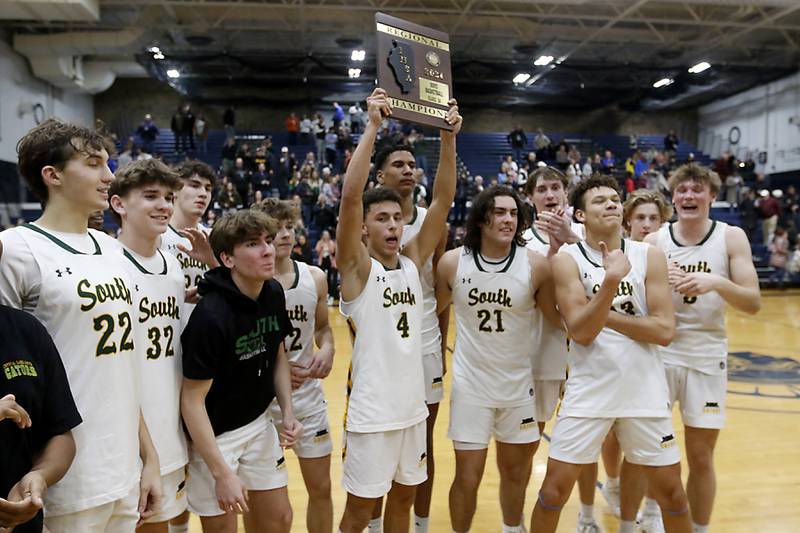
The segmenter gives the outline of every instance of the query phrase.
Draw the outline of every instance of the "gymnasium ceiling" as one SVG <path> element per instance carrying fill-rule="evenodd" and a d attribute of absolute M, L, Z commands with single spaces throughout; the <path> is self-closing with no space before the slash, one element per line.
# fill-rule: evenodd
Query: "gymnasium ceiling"
<path fill-rule="evenodd" d="M 6 1 L 0 4 L 0 26 L 17 49 L 33 62 L 46 56 L 78 57 L 89 74 L 104 67 L 119 76 L 148 75 L 167 81 L 193 99 L 220 102 L 246 100 L 275 104 L 361 99 L 371 88 L 375 75 L 374 12 L 381 11 L 450 33 L 456 95 L 462 102 L 504 108 L 540 106 L 551 108 L 592 108 L 615 104 L 627 109 L 677 109 L 695 106 L 795 72 L 800 64 L 800 0 L 547 0 L 52 0 Z M 689 74 L 686 69 L 703 60 L 713 66 L 701 74 Z M 355 47 L 367 51 L 364 63 L 354 63 L 349 56 Z M 546 67 L 535 67 L 533 61 L 544 54 L 555 59 Z M 652 84 L 662 78 L 674 78 L 674 84 L 656 90 Z M 520 72 L 532 75 L 526 83 L 514 84 L 512 78 Z M 359 79 L 348 79 L 348 68 L 361 68 Z M 159 47 L 165 59 L 153 59 L 152 46 Z M 180 78 L 167 78 L 168 69 L 178 69 Z"/>

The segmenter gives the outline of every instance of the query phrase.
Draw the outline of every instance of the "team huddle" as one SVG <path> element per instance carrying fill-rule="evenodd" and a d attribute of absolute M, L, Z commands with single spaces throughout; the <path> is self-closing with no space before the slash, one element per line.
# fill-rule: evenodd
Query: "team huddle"
<path fill-rule="evenodd" d="M 530 521 L 531 532 L 556 531 L 560 513 L 577 480 L 581 497 L 578 532 L 600 532 L 592 510 L 600 454 L 608 476 L 601 492 L 621 521 L 620 531 L 670 532 L 708 532 L 715 491 L 713 449 L 725 419 L 727 368 L 726 305 L 755 314 L 761 303 L 748 240 L 740 229 L 709 219 L 710 206 L 721 184 L 715 173 L 694 164 L 679 168 L 669 181 L 677 219 L 660 193 L 637 191 L 623 204 L 617 180 L 596 174 L 567 192 L 568 179 L 548 166 L 532 172 L 523 190 L 528 202 L 511 188 L 491 186 L 474 197 L 462 246 L 446 251 L 448 213 L 456 191 L 456 139 L 463 120 L 451 100 L 430 207 L 418 208 L 413 203 L 415 156 L 408 145 L 387 146 L 374 155 L 374 171 L 380 186 L 366 190 L 381 121 L 393 114 L 384 90 L 377 88 L 367 100 L 369 119 L 345 174 L 338 221 L 336 260 L 341 277 L 340 306 L 354 341 L 347 385 L 342 481 L 348 497 L 338 531 L 408 532 L 412 507 L 415 532 L 427 532 L 434 475 L 433 430 L 443 395 L 449 312 L 456 326 L 448 431 L 455 453 L 455 476 L 449 492 L 451 531 L 470 532 L 490 441 L 496 441 L 503 533 L 526 532 L 523 510 L 534 457 L 546 422 L 555 416 L 547 468 Z M 306 521 L 309 532 L 332 532 L 334 525 L 330 475 L 332 446 L 322 380 L 330 374 L 335 350 L 327 308 L 328 280 L 322 270 L 290 258 L 300 214 L 291 203 L 273 199 L 221 218 L 210 233 L 199 223 L 210 202 L 216 173 L 202 162 L 187 162 L 175 170 L 156 160 L 136 161 L 111 174 L 106 163 L 113 148 L 96 132 L 50 119 L 29 132 L 18 144 L 20 173 L 45 207 L 39 220 L 0 234 L 0 302 L 5 324 L 0 330 L 7 387 L 0 402 L 1 437 L 19 448 L 18 456 L 2 459 L 0 531 L 90 532 L 187 532 L 189 511 L 199 516 L 205 532 L 235 532 L 240 513 L 249 532 L 288 532 L 293 524 L 283 448 L 295 451 L 308 495 Z M 684 490 L 671 412 L 680 403 L 690 475 Z M 86 227 L 92 213 L 108 208 L 121 227 L 118 240 Z"/>

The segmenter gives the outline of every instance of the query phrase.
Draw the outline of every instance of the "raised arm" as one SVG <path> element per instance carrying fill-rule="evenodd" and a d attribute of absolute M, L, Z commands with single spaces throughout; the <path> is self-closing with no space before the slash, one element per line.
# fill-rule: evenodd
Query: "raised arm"
<path fill-rule="evenodd" d="M 342 276 L 341 293 L 345 300 L 352 300 L 361 293 L 369 275 L 370 263 L 368 252 L 362 243 L 363 209 L 362 200 L 370 169 L 370 163 L 377 134 L 384 116 L 391 116 L 391 110 L 384 89 L 376 88 L 367 100 L 368 114 L 369 119 L 348 166 L 342 186 L 338 222 L 336 234 L 337 242 L 336 258 L 338 268 Z"/>
<path fill-rule="evenodd" d="M 587 345 L 592 342 L 606 324 L 612 303 L 620 282 L 630 269 L 630 264 L 621 250 L 615 250 L 609 253 L 602 242 L 606 275 L 597 293 L 590 299 L 586 297 L 577 265 L 572 257 L 562 252 L 551 259 L 551 269 L 555 280 L 556 300 L 559 310 L 565 321 L 569 335 L 577 343 Z"/>
<path fill-rule="evenodd" d="M 453 126 L 453 131 L 440 130 L 441 142 L 440 156 L 433 189 L 433 198 L 424 221 L 417 235 L 409 241 L 403 249 L 402 253 L 414 261 L 419 269 L 435 251 L 446 228 L 447 216 L 455 196 L 456 186 L 456 136 L 461 127 L 462 119 L 458 112 L 458 107 L 455 100 L 449 100 L 450 107 L 446 119 L 447 123 Z"/>
<path fill-rule="evenodd" d="M 637 341 L 667 346 L 672 340 L 675 332 L 675 318 L 668 280 L 666 257 L 662 251 L 650 245 L 648 249 L 647 266 L 647 273 L 645 282 L 648 311 L 648 316 L 632 316 L 612 310 L 609 314 L 607 326 Z"/>

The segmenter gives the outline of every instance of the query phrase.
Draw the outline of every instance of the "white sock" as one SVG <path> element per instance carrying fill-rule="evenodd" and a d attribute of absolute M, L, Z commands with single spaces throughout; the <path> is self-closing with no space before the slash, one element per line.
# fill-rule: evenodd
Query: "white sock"
<path fill-rule="evenodd" d="M 660 507 L 655 499 L 645 497 L 644 510 L 645 514 L 660 514 Z"/>
<path fill-rule="evenodd" d="M 580 521 L 586 523 L 594 521 L 593 511 L 594 507 L 593 505 L 588 505 L 581 503 L 580 508 L 579 517 Z"/>
<path fill-rule="evenodd" d="M 709 529 L 709 525 L 699 525 L 695 523 L 693 523 L 693 533 L 708 533 Z"/>
<path fill-rule="evenodd" d="M 620 524 L 619 533 L 634 533 L 635 531 L 635 521 L 621 521 Z"/>
<path fill-rule="evenodd" d="M 606 481 L 606 485 L 610 488 L 618 488 L 619 486 L 619 477 L 615 478 L 609 477 L 607 477 Z"/>
<path fill-rule="evenodd" d="M 382 526 L 382 517 L 377 518 L 371 519 L 368 525 L 368 533 L 383 533 Z"/>
<path fill-rule="evenodd" d="M 503 522 L 502 529 L 502 533 L 523 533 L 523 529 L 522 525 L 510 526 L 504 523 Z"/>
<path fill-rule="evenodd" d="M 421 517 L 414 514 L 414 523 L 415 533 L 428 533 L 428 525 L 429 517 Z"/>
<path fill-rule="evenodd" d="M 184 524 L 173 525 L 175 524 L 169 524 L 168 529 L 169 533 L 189 533 L 189 524 L 188 522 Z"/>

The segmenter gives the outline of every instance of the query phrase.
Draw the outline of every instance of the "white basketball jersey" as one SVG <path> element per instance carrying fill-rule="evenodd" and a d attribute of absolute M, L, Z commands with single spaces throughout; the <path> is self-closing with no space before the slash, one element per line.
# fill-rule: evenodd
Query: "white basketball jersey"
<path fill-rule="evenodd" d="M 40 281 L 38 298 L 32 312 L 46 327 L 60 353 L 77 407 L 84 422 L 72 430 L 77 452 L 65 477 L 48 489 L 45 504 L 49 515 L 56 516 L 92 508 L 124 497 L 137 485 L 140 476 L 138 431 L 140 410 L 135 355 L 135 315 L 132 296 L 134 285 L 126 270 L 120 246 L 115 240 L 100 232 L 90 229 L 86 235 L 66 234 L 51 232 L 32 224 L 12 229 L 28 249 L 35 264 L 28 264 L 28 271 L 39 271 Z M 22 253 L 5 248 L 4 253 Z"/>
<path fill-rule="evenodd" d="M 426 261 L 420 272 L 420 279 L 422 290 L 423 321 L 422 326 L 422 348 L 423 354 L 437 353 L 441 348 L 441 332 L 439 326 L 434 285 L 433 260 L 432 255 Z M 418 234 L 427 213 L 427 209 L 415 206 L 414 216 L 409 224 L 404 225 L 401 241 L 401 247 Z"/>
<path fill-rule="evenodd" d="M 293 261 L 295 276 L 295 283 L 289 288 L 284 290 L 287 311 L 292 327 L 290 334 L 285 338 L 284 345 L 288 360 L 292 362 L 309 363 L 314 353 L 315 315 L 318 298 L 316 285 L 308 265 L 302 262 Z M 292 391 L 292 404 L 295 417 L 300 419 L 327 409 L 320 379 L 307 379 L 299 388 Z M 281 413 L 279 404 L 276 399 L 270 406 L 270 414 L 276 420 L 281 420 Z"/>
<path fill-rule="evenodd" d="M 168 252 L 176 257 L 183 271 L 184 277 L 184 285 L 185 289 L 196 287 L 202 277 L 209 268 L 206 264 L 192 258 L 187 254 L 181 251 L 176 245 L 180 244 L 191 251 L 192 247 L 190 241 L 182 235 L 171 225 L 169 225 L 167 231 L 162 235 L 160 248 Z M 189 303 L 185 303 L 186 311 L 183 323 L 187 323 L 190 315 L 196 304 Z M 200 224 L 196 228 L 207 233 L 208 229 Z"/>
<path fill-rule="evenodd" d="M 348 318 L 355 335 L 348 387 L 349 395 L 345 422 L 347 431 L 362 433 L 390 431 L 409 427 L 426 419 L 428 412 L 425 402 L 425 389 L 420 342 L 422 319 L 422 293 L 418 270 L 412 260 L 400 255 L 398 269 L 388 270 L 377 260 L 372 259 L 369 277 L 361 294 L 351 302 L 340 300 L 340 308 L 343 315 Z"/>
<path fill-rule="evenodd" d="M 676 315 L 676 334 L 670 346 L 659 348 L 665 364 L 689 367 L 708 374 L 722 375 L 726 373 L 728 346 L 725 324 L 726 301 L 715 291 L 692 297 L 684 296 L 673 290 L 672 297 Z M 709 232 L 699 244 L 692 246 L 686 246 L 678 243 L 674 234 L 672 224 L 661 228 L 657 235 L 657 247 L 664 251 L 669 263 L 676 263 L 686 272 L 706 272 L 729 278 L 729 261 L 725 236 L 728 225 L 722 222 L 713 221 Z"/>
<path fill-rule="evenodd" d="M 531 356 L 531 363 L 534 380 L 562 380 L 566 379 L 567 363 L 567 353 L 568 349 L 566 331 L 555 327 L 547 321 L 542 312 L 537 307 L 536 314 L 536 331 L 540 333 L 533 345 Z M 543 235 L 532 226 L 523 235 L 527 242 L 526 247 L 547 257 L 549 252 L 549 240 L 547 235 Z M 572 223 L 572 231 L 582 238 L 584 233 L 584 228 L 582 224 Z"/>
<path fill-rule="evenodd" d="M 606 418 L 627 417 L 664 417 L 670 414 L 667 384 L 663 365 L 653 345 L 636 341 L 608 327 L 604 327 L 588 346 L 573 342 L 568 353 L 569 374 L 559 416 Z M 620 283 L 611 308 L 617 311 L 639 317 L 648 315 L 645 284 L 647 271 L 647 252 L 649 244 L 623 239 L 622 248 L 631 264 L 631 270 Z M 577 264 L 586 296 L 591 299 L 605 278 L 601 252 L 591 248 L 583 241 L 562 247 L 562 252 L 571 256 Z"/>
<path fill-rule="evenodd" d="M 456 326 L 456 339 L 453 360 L 453 398 L 473 405 L 491 407 L 510 407 L 533 403 L 532 378 L 530 360 L 530 347 L 534 338 L 535 312 L 534 294 L 531 285 L 531 270 L 526 247 L 513 246 L 509 257 L 498 265 L 487 264 L 479 254 L 461 248 L 456 277 L 453 288 L 453 304 Z"/>
<path fill-rule="evenodd" d="M 180 415 L 180 396 L 182 380 L 182 351 L 180 339 L 184 299 L 184 279 L 181 267 L 175 257 L 159 250 L 153 258 L 145 258 L 126 248 L 124 254 L 127 260 L 127 268 L 134 282 L 136 360 L 138 364 L 142 410 L 151 437 L 158 454 L 162 476 L 182 467 L 188 463 L 188 453 Z"/>

